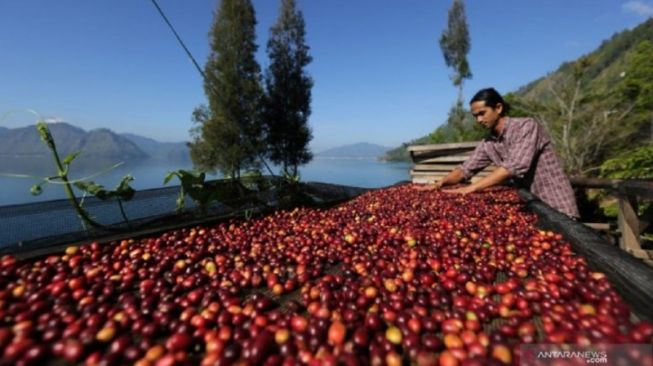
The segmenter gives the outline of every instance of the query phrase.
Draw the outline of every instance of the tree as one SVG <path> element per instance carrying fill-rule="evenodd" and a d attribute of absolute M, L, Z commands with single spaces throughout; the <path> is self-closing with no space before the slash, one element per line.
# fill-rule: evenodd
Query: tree
<path fill-rule="evenodd" d="M 271 35 L 267 45 L 267 51 L 270 58 L 270 65 L 266 73 L 266 96 L 264 106 L 264 121 L 266 128 L 266 140 L 269 160 L 281 165 L 284 174 L 297 177 L 297 170 L 299 165 L 309 162 L 312 158 L 312 154 L 308 148 L 308 144 L 312 138 L 312 134 L 308 125 L 308 119 L 310 114 L 311 90 L 313 82 L 304 69 L 312 60 L 305 39 L 305 24 L 302 13 L 297 9 L 295 0 L 282 0 L 279 17 L 270 30 Z"/>
<path fill-rule="evenodd" d="M 621 179 L 653 179 L 653 143 L 627 152 L 617 157 L 605 161 L 601 166 L 601 177 Z"/>
<path fill-rule="evenodd" d="M 429 143 L 447 143 L 456 142 L 477 141 L 482 139 L 487 136 L 487 131 L 477 123 L 469 111 L 464 109 L 460 103 L 450 109 L 447 122 L 439 127 L 429 135 Z"/>
<path fill-rule="evenodd" d="M 571 72 L 552 75 L 546 79 L 546 97 L 540 100 L 522 99 L 512 94 L 506 98 L 513 106 L 513 111 L 536 117 L 546 129 L 561 159 L 566 172 L 573 175 L 595 174 L 600 168 L 601 162 L 618 150 L 618 146 L 628 141 L 627 138 L 636 132 L 635 127 L 626 121 L 636 104 L 632 102 L 625 103 L 600 91 L 596 91 L 586 85 L 584 74 L 593 62 L 592 57 L 584 57 L 571 64 Z"/>
<path fill-rule="evenodd" d="M 457 104 L 462 107 L 463 101 L 463 84 L 465 79 L 470 79 L 472 75 L 470 67 L 466 57 L 470 49 L 470 40 L 466 18 L 464 4 L 462 0 L 454 0 L 448 14 L 448 20 L 447 27 L 442 34 L 439 43 L 447 66 L 453 68 L 454 72 L 451 78 L 454 84 L 458 89 L 458 99 Z"/>
<path fill-rule="evenodd" d="M 634 103 L 633 112 L 628 121 L 636 126 L 638 132 L 635 138 L 638 141 L 648 141 L 649 144 L 653 143 L 653 42 L 646 40 L 642 40 L 634 48 L 633 52 L 628 55 L 626 59 L 626 67 L 622 75 L 623 77 L 616 90 L 621 98 L 623 104 Z"/>
<path fill-rule="evenodd" d="M 260 119 L 260 108 L 262 92 L 260 67 L 255 59 L 256 46 L 255 39 L 255 12 L 250 0 L 222 0 L 210 32 L 211 52 L 205 66 L 204 90 L 208 100 L 208 106 L 204 105 L 194 109 L 193 119 L 196 124 L 191 130 L 192 142 L 190 143 L 191 157 L 195 166 L 203 170 L 215 171 L 219 170 L 227 176 L 238 178 L 242 170 L 253 167 L 258 167 L 256 158 L 263 152 L 263 137 Z"/>

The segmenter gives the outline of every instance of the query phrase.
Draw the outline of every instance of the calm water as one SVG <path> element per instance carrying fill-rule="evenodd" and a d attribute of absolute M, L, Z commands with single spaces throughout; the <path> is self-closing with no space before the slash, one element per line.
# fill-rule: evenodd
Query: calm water
<path fill-rule="evenodd" d="M 319 158 L 302 167 L 300 171 L 302 181 L 313 181 L 371 188 L 381 187 L 393 184 L 400 181 L 409 179 L 410 163 L 385 163 L 370 159 L 333 159 Z M 125 164 L 97 177 L 92 178 L 92 180 L 109 188 L 115 187 L 123 176 L 127 174 L 133 175 L 135 179 L 132 184 L 135 190 L 162 187 L 164 178 L 168 172 L 180 169 L 191 169 L 191 164 L 172 164 L 160 161 L 150 160 Z M 15 204 L 28 203 L 65 198 L 65 194 L 61 185 L 43 185 L 43 193 L 37 197 L 30 194 L 30 186 L 40 181 L 35 178 L 11 178 L 0 175 L 0 206 Z M 49 161 L 42 159 L 3 159 L 0 163 L 0 173 L 13 173 L 40 176 L 54 175 L 53 167 Z M 103 170 L 113 165 L 115 161 L 96 161 L 91 162 L 75 161 L 71 169 L 72 176 L 78 178 L 87 176 Z M 168 185 L 174 185 L 179 184 L 175 177 Z"/>

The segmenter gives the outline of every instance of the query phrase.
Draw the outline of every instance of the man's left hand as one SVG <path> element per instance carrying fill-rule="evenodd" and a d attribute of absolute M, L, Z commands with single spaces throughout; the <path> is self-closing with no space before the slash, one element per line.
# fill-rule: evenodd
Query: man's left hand
<path fill-rule="evenodd" d="M 465 195 L 469 193 L 471 193 L 475 191 L 473 187 L 469 186 L 465 186 L 463 187 L 452 189 L 446 189 L 442 190 L 442 192 L 456 194 L 461 194 Z"/>

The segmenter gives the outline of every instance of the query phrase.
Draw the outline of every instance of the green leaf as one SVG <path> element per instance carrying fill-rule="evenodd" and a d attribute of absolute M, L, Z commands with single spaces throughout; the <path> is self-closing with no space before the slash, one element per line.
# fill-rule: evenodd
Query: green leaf
<path fill-rule="evenodd" d="M 81 151 L 77 151 L 68 155 L 64 158 L 63 163 L 64 164 L 68 165 L 68 164 L 72 163 L 72 162 L 75 158 L 81 154 Z"/>
<path fill-rule="evenodd" d="M 181 181 L 181 179 L 178 172 L 169 172 L 165 177 L 163 183 L 165 185 L 167 185 L 173 177 L 178 177 Z"/>
<path fill-rule="evenodd" d="M 129 185 L 133 180 L 134 182 L 134 177 L 130 175 L 125 175 L 122 179 L 118 186 L 114 189 L 115 194 L 123 200 L 128 201 L 132 199 L 136 191 Z"/>
<path fill-rule="evenodd" d="M 34 184 L 31 188 L 30 190 L 31 194 L 36 196 L 41 194 L 42 192 L 42 184 L 44 183 L 40 183 L 38 184 Z"/>
<path fill-rule="evenodd" d="M 102 200 L 106 200 L 112 197 L 111 196 L 108 191 L 105 190 L 103 186 L 96 183 L 92 181 L 84 182 L 79 181 L 74 183 L 77 188 L 90 194 Z"/>
<path fill-rule="evenodd" d="M 37 130 L 42 141 L 47 143 L 51 139 L 51 135 L 48 127 L 46 123 L 42 121 L 38 121 L 36 125 Z"/>
<path fill-rule="evenodd" d="M 176 201 L 177 211 L 178 212 L 182 212 L 185 207 L 185 202 L 184 193 L 182 192 L 181 191 Z"/>

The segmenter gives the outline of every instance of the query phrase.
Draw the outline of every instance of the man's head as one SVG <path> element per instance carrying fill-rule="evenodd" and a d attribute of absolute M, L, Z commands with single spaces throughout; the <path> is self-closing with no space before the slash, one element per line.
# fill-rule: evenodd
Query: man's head
<path fill-rule="evenodd" d="M 500 94 L 493 88 L 487 88 L 478 91 L 470 101 L 470 108 L 473 115 L 477 121 L 479 123 L 489 130 L 494 130 L 502 117 L 503 117 L 509 112 L 509 105 L 505 102 Z"/>

